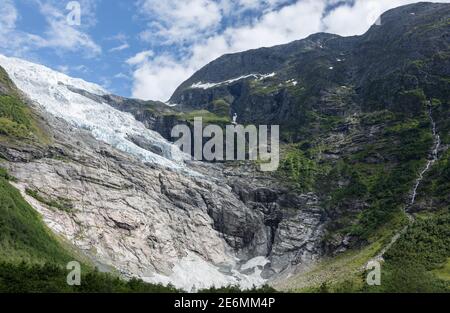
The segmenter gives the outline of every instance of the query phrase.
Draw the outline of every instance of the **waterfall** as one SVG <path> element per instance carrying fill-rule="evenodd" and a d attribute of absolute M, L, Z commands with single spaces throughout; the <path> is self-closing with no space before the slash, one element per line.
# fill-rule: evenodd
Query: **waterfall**
<path fill-rule="evenodd" d="M 418 177 L 414 186 L 410 203 L 410 206 L 414 205 L 416 200 L 417 195 L 417 191 L 421 184 L 425 174 L 426 174 L 435 162 L 438 161 L 438 154 L 441 143 L 441 140 L 439 135 L 437 132 L 437 127 L 432 115 L 432 108 L 431 103 L 430 101 L 429 113 L 429 117 L 432 124 L 432 131 L 434 142 L 434 144 L 433 149 L 431 154 L 431 158 L 429 158 L 425 167 L 420 173 Z"/>
<path fill-rule="evenodd" d="M 399 231 L 395 233 L 390 242 L 387 246 L 383 248 L 379 254 L 376 257 L 369 261 L 369 263 L 373 261 L 381 261 L 386 252 L 394 245 L 415 221 L 415 216 L 407 211 L 411 206 L 415 204 L 417 197 L 417 192 L 425 176 L 425 175 L 439 158 L 439 151 L 441 144 L 441 140 L 440 136 L 437 131 L 437 127 L 436 123 L 433 118 L 431 101 L 428 102 L 429 107 L 428 114 L 432 125 L 433 145 L 430 156 L 428 158 L 426 165 L 420 172 L 418 177 L 415 182 L 411 197 L 407 207 L 405 207 L 404 211 L 408 218 L 409 223 L 403 228 Z"/>

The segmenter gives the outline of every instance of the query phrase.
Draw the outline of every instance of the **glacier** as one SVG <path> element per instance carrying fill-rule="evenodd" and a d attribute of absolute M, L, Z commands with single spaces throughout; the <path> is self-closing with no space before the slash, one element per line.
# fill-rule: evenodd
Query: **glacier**
<path fill-rule="evenodd" d="M 81 79 L 73 78 L 46 67 L 17 58 L 12 58 L 0 55 L 0 64 L 7 72 L 14 83 L 26 96 L 52 114 L 67 121 L 72 125 L 90 131 L 95 138 L 108 144 L 119 150 L 132 155 L 147 163 L 169 169 L 176 170 L 185 170 L 184 161 L 189 157 L 174 145 L 170 143 L 158 133 L 148 129 L 134 118 L 131 114 L 122 112 L 104 103 L 95 101 L 72 90 L 74 89 L 83 90 L 101 96 L 109 94 L 105 89 L 95 84 L 87 82 Z M 131 136 L 141 136 L 162 151 L 162 156 L 140 147 L 128 139 Z"/>
<path fill-rule="evenodd" d="M 190 158 L 156 132 L 148 129 L 130 114 L 119 111 L 101 101 L 101 96 L 108 95 L 108 91 L 99 86 L 80 79 L 76 79 L 43 66 L 23 60 L 0 55 L 0 64 L 7 72 L 19 90 L 43 111 L 49 112 L 55 133 L 64 133 L 68 124 L 91 133 L 96 140 L 80 143 L 78 135 L 55 136 L 64 143 L 65 151 L 71 157 L 78 154 L 89 155 L 103 142 L 108 146 L 107 150 L 115 156 L 118 150 L 136 157 L 129 165 L 112 158 L 96 158 L 68 163 L 45 159 L 21 163 L 11 163 L 8 169 L 19 181 L 14 185 L 22 195 L 42 216 L 44 221 L 51 230 L 70 242 L 103 268 L 117 270 L 123 278 L 138 277 L 148 282 L 169 284 L 188 291 L 204 288 L 237 285 L 244 289 L 262 285 L 268 281 L 262 273 L 269 260 L 262 256 L 249 260 L 245 257 L 240 259 L 224 239 L 222 234 L 213 228 L 214 221 L 207 211 L 211 208 L 223 208 L 223 204 L 210 200 L 216 197 L 221 199 L 239 214 L 246 212 L 245 205 L 238 200 L 230 187 L 220 182 L 221 176 L 206 175 L 198 168 L 185 164 L 184 160 Z M 72 201 L 73 209 L 71 213 L 50 209 L 26 193 L 26 189 L 31 187 L 52 198 L 64 197 Z M 160 155 L 139 147 L 130 140 L 134 136 L 143 137 L 151 144 L 161 148 Z M 97 181 L 107 181 L 121 188 L 113 188 L 106 184 L 98 184 Z M 118 227 L 117 223 L 131 226 L 128 230 Z M 83 91 L 100 97 L 84 96 Z M 148 167 L 141 163 L 150 163 L 156 166 Z M 161 191 L 163 187 L 171 190 L 165 193 Z M 98 150 L 91 155 L 101 154 Z"/>

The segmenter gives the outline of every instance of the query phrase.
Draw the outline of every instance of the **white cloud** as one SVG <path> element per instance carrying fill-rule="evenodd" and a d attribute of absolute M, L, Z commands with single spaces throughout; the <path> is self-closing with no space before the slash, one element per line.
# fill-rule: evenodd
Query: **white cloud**
<path fill-rule="evenodd" d="M 16 23 L 19 17 L 16 7 L 14 5 L 13 1 L 9 0 L 3 0 L 0 9 L 0 48 L 9 51 L 9 50 L 13 51 L 20 47 L 21 43 L 23 42 L 23 38 L 19 38 L 14 36 L 16 27 Z"/>
<path fill-rule="evenodd" d="M 408 0 L 356 0 L 353 6 L 349 5 L 341 6 L 337 8 L 324 18 L 323 22 L 324 24 L 324 29 L 326 32 L 335 33 L 343 36 L 360 35 L 365 33 L 377 20 L 381 15 L 381 14 L 390 9 L 403 5 L 414 3 L 420 1 Z M 437 2 L 450 2 L 447 0 Z"/>
<path fill-rule="evenodd" d="M 286 43 L 306 36 L 321 30 L 321 17 L 325 8 L 325 4 L 321 1 L 313 0 L 304 0 L 289 6 L 284 7 L 278 11 L 269 12 L 259 19 L 254 25 L 237 28 L 227 29 L 222 36 L 224 36 L 228 44 L 229 50 L 231 52 L 241 51 L 254 48 L 271 46 Z"/>
<path fill-rule="evenodd" d="M 78 73 L 82 73 L 86 74 L 90 72 L 90 70 L 87 66 L 83 65 L 69 66 L 71 65 L 61 65 L 56 67 L 57 70 L 68 75 L 70 75 L 74 73 L 74 72 Z"/>
<path fill-rule="evenodd" d="M 193 68 L 188 65 L 184 66 L 172 58 L 167 56 L 160 56 L 150 61 L 145 61 L 138 66 L 133 75 L 134 80 L 133 85 L 133 96 L 144 99 L 155 99 L 165 101 L 170 98 L 171 94 L 182 80 L 193 73 Z"/>
<path fill-rule="evenodd" d="M 48 24 L 48 28 L 45 32 L 46 38 L 39 42 L 38 45 L 42 47 L 60 49 L 68 51 L 78 51 L 82 50 L 89 56 L 94 56 L 100 54 L 103 49 L 92 40 L 89 35 L 83 32 L 75 27 L 68 24 L 66 18 L 65 12 L 62 12 L 50 3 L 40 3 L 40 11 L 45 17 Z M 85 1 L 86 5 L 91 2 Z M 83 6 L 81 6 L 81 7 L 83 11 Z"/>
<path fill-rule="evenodd" d="M 123 73 L 118 73 L 115 75 L 114 76 L 115 79 L 130 80 L 130 77 Z"/>
<path fill-rule="evenodd" d="M 129 65 L 139 65 L 147 61 L 150 56 L 151 58 L 154 54 L 153 51 L 149 50 L 145 51 L 143 51 L 130 58 L 126 60 L 126 63 Z"/>
<path fill-rule="evenodd" d="M 18 18 L 17 10 L 11 0 L 3 0 L 3 2 L 0 8 L 0 34 L 3 33 L 7 32 L 7 31 L 15 28 L 16 22 Z"/>
<path fill-rule="evenodd" d="M 295 4 L 285 7 L 278 11 L 269 12 L 256 20 L 253 25 L 227 28 L 222 34 L 208 36 L 207 40 L 201 40 L 191 45 L 189 52 L 186 57 L 180 60 L 170 55 L 157 56 L 152 59 L 146 58 L 141 62 L 127 62 L 128 64 L 137 65 L 134 75 L 133 96 L 138 98 L 168 100 L 175 88 L 202 66 L 226 53 L 236 52 L 259 47 L 280 44 L 304 37 L 320 30 L 321 25 L 320 20 L 325 6 L 322 1 L 312 0 L 304 0 Z"/>
<path fill-rule="evenodd" d="M 181 42 L 177 48 L 185 53 L 182 57 L 168 52 L 156 56 L 145 51 L 126 62 L 135 67 L 132 95 L 138 98 L 167 100 L 179 85 L 201 67 L 224 54 L 242 51 L 254 48 L 271 46 L 290 42 L 320 31 L 325 31 L 345 36 L 362 34 L 374 23 L 381 14 L 387 10 L 401 5 L 418 2 L 417 0 L 358 0 L 345 2 L 334 0 L 299 0 L 295 3 L 287 4 L 282 0 L 221 0 L 217 1 L 207 0 L 176 1 L 172 0 L 160 5 L 164 1 L 150 0 L 138 0 L 144 11 L 158 21 L 156 35 L 165 38 L 166 42 L 172 43 Z M 263 10 L 263 14 L 245 25 L 229 26 L 219 33 L 216 28 L 225 15 L 252 9 Z M 156 36 L 149 31 L 142 36 L 147 40 Z M 330 12 L 326 12 L 327 6 L 341 3 Z M 155 30 L 155 24 L 150 24 L 150 29 Z M 432 1 L 435 2 L 450 2 L 450 0 Z M 187 47 L 180 48 L 187 43 Z"/>
<path fill-rule="evenodd" d="M 129 37 L 127 35 L 122 32 L 120 32 L 113 36 L 107 37 L 106 40 L 117 41 L 121 42 L 125 42 L 127 41 Z"/>
<path fill-rule="evenodd" d="M 59 52 L 64 52 L 68 51 L 75 52 L 83 52 L 85 56 L 92 57 L 101 53 L 101 49 L 84 30 L 96 23 L 91 9 L 95 7 L 95 0 L 82 0 L 82 12 L 86 12 L 84 16 L 84 26 L 78 28 L 67 24 L 65 8 L 59 9 L 54 5 L 55 1 L 51 1 L 33 0 L 38 7 L 40 12 L 44 17 L 47 23 L 47 27 L 42 36 L 26 32 L 21 31 L 16 28 L 16 22 L 20 17 L 12 0 L 2 0 L 2 5 L 0 9 L 0 48 L 9 53 L 17 56 L 21 56 L 30 52 L 34 52 L 38 49 L 43 48 L 49 48 Z"/>
<path fill-rule="evenodd" d="M 125 44 L 120 45 L 109 50 L 109 52 L 113 52 L 122 51 L 128 49 L 130 47 L 128 43 L 123 43 Z"/>
<path fill-rule="evenodd" d="M 86 66 L 84 65 L 77 65 L 79 66 L 74 66 L 72 69 L 75 71 L 83 73 L 88 73 L 92 71 Z"/>
<path fill-rule="evenodd" d="M 231 16 L 241 17 L 243 13 L 250 11 L 262 13 L 265 13 L 278 8 L 281 8 L 282 6 L 292 2 L 292 0 L 219 0 L 219 5 L 221 9 L 223 14 Z"/>
<path fill-rule="evenodd" d="M 155 39 L 164 40 L 168 43 L 184 40 L 192 41 L 213 31 L 219 26 L 222 16 L 219 5 L 216 1 L 206 0 L 191 0 L 187 1 L 171 0 L 159 1 L 161 0 L 138 0 L 137 5 L 139 9 L 149 21 L 149 30 L 142 32 L 141 37 L 143 40 L 150 41 Z"/>
<path fill-rule="evenodd" d="M 127 35 L 121 32 L 113 36 L 108 37 L 104 40 L 108 41 L 112 41 L 117 42 L 115 47 L 111 48 L 109 51 L 109 52 L 113 52 L 122 51 L 130 48 L 130 46 L 128 42 L 129 38 Z"/>

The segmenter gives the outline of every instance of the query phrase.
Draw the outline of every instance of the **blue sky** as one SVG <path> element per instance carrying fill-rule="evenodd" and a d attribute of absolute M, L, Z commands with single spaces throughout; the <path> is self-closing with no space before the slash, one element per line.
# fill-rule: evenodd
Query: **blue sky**
<path fill-rule="evenodd" d="M 81 10 L 80 26 L 67 23 L 67 15 L 72 12 L 65 7 L 71 1 L 59 0 L 0 0 L 0 53 L 27 59 L 80 78 L 97 83 L 116 94 L 154 100 L 167 100 L 176 87 L 201 67 L 223 54 L 290 42 L 320 31 L 325 31 L 346 36 L 364 33 L 382 12 L 399 5 L 417 2 L 413 0 L 164 0 L 78 0 Z"/>

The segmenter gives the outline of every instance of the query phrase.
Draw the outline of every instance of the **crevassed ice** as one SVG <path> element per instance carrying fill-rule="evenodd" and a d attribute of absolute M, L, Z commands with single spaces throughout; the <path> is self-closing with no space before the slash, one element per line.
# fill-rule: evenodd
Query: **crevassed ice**
<path fill-rule="evenodd" d="M 170 275 L 164 275 L 155 273 L 150 276 L 141 277 L 145 282 L 152 283 L 172 284 L 177 288 L 190 292 L 194 292 L 199 289 L 203 289 L 213 287 L 239 286 L 243 289 L 250 289 L 255 286 L 260 287 L 268 281 L 261 276 L 264 266 L 271 262 L 264 257 L 258 257 L 249 261 L 240 268 L 240 270 L 254 270 L 249 274 L 243 274 L 236 268 L 232 269 L 229 273 L 222 272 L 219 268 L 204 260 L 199 256 L 189 252 L 188 255 L 177 262 L 174 266 Z"/>
<path fill-rule="evenodd" d="M 183 161 L 187 157 L 178 148 L 167 141 L 159 134 L 146 128 L 143 124 L 137 121 L 131 114 L 122 112 L 113 108 L 105 103 L 97 102 L 82 95 L 71 91 L 68 87 L 74 87 L 98 95 L 104 95 L 108 93 L 100 86 L 80 79 L 72 78 L 64 74 L 52 70 L 44 66 L 15 58 L 10 58 L 0 55 L 0 64 L 8 73 L 10 77 L 19 89 L 25 93 L 30 99 L 36 102 L 50 113 L 65 120 L 73 125 L 90 131 L 96 139 L 105 142 L 122 151 L 133 155 L 146 162 L 173 169 L 180 169 L 184 167 Z M 151 144 L 160 148 L 163 152 L 161 156 L 138 146 L 129 140 L 128 136 L 142 136 Z"/>
<path fill-rule="evenodd" d="M 277 74 L 275 73 L 272 73 L 268 74 L 251 74 L 242 76 L 228 80 L 216 83 L 206 83 L 200 82 L 196 83 L 191 86 L 192 89 L 208 89 L 223 85 L 227 85 L 235 82 L 241 80 L 249 78 L 254 78 L 260 80 L 262 80 L 268 78 L 273 77 Z"/>

